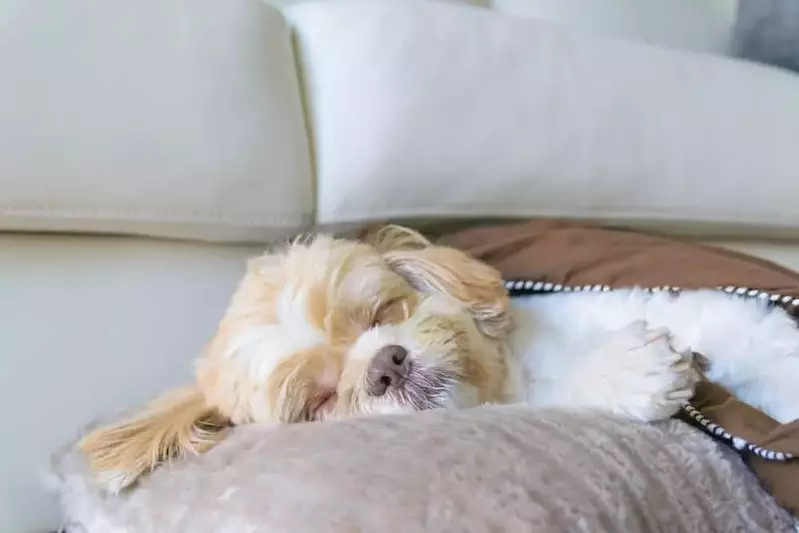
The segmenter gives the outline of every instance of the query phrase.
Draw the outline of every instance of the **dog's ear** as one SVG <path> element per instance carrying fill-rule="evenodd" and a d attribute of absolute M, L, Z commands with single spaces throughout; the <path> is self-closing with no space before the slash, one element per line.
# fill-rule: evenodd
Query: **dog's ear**
<path fill-rule="evenodd" d="M 432 243 L 419 232 L 403 226 L 389 224 L 389 225 L 370 226 L 365 229 L 362 235 L 361 240 L 375 248 L 378 252 L 383 253 L 402 250 L 416 250 L 431 247 Z"/>
<path fill-rule="evenodd" d="M 208 406 L 201 391 L 195 387 L 187 387 L 167 394 L 148 405 L 140 414 L 115 424 L 95 430 L 82 439 L 78 446 L 84 453 L 97 483 L 109 492 L 116 493 L 129 486 L 164 462 L 177 458 L 204 453 L 222 440 L 230 426 L 229 421 L 216 410 Z"/>
<path fill-rule="evenodd" d="M 446 294 L 462 303 L 474 317 L 476 323 L 484 335 L 493 338 L 502 338 L 508 334 L 512 326 L 509 310 L 509 299 L 501 275 L 497 270 L 459 250 L 448 247 L 434 245 L 419 233 L 399 226 L 385 226 L 371 236 L 368 242 L 378 250 L 392 269 L 401 275 L 418 291 L 435 291 Z"/>
<path fill-rule="evenodd" d="M 266 401 L 264 376 L 253 370 L 254 366 L 246 361 L 257 361 L 264 344 L 268 344 L 272 331 L 265 327 L 277 321 L 279 295 L 285 281 L 281 269 L 282 250 L 268 252 L 249 261 L 246 273 L 238 283 L 214 335 L 205 347 L 201 356 L 194 365 L 197 383 L 208 402 L 238 425 L 256 421 L 254 409 L 259 412 L 260 422 L 272 422 L 264 419 L 270 409 L 262 407 Z"/>

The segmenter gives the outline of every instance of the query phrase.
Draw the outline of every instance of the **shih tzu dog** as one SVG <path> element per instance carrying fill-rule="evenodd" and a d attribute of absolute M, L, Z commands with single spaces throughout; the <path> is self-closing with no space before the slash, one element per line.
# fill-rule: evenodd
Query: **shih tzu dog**
<path fill-rule="evenodd" d="M 691 397 L 697 377 L 691 358 L 692 351 L 702 353 L 710 362 L 707 376 L 784 422 L 799 414 L 799 333 L 786 313 L 710 291 L 651 294 L 636 290 L 509 299 L 499 272 L 455 249 L 434 245 L 413 230 L 390 225 L 363 242 L 320 235 L 296 241 L 251 261 L 214 336 L 196 365 L 196 384 L 161 397 L 134 417 L 89 433 L 80 444 L 99 483 L 112 492 L 119 491 L 164 461 L 208 450 L 223 439 L 229 426 L 254 423 L 291 423 L 436 409 L 463 409 L 486 403 L 514 403 L 608 411 L 635 421 L 654 421 L 670 417 Z"/>

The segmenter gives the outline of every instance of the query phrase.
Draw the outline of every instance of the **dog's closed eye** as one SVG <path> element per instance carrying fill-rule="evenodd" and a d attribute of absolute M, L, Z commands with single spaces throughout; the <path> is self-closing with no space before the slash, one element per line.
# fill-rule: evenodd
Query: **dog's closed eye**
<path fill-rule="evenodd" d="M 326 413 L 332 410 L 335 405 L 338 398 L 335 390 L 330 389 L 322 392 L 311 399 L 306 408 L 304 415 L 304 419 L 307 421 L 316 421 L 322 419 Z"/>
<path fill-rule="evenodd" d="M 392 308 L 398 304 L 400 300 L 396 298 L 380 304 L 373 313 L 370 323 L 370 328 L 376 327 L 386 322 Z"/>
<path fill-rule="evenodd" d="M 408 299 L 399 297 L 387 301 L 383 303 L 374 311 L 370 324 L 370 329 L 385 324 L 398 323 L 407 320 L 410 316 L 410 305 Z"/>

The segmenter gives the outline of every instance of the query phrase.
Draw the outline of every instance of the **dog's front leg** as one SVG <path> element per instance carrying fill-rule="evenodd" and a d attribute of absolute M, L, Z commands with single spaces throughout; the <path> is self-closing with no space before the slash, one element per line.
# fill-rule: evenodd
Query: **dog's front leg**
<path fill-rule="evenodd" d="M 602 409 L 638 421 L 654 421 L 668 418 L 677 412 L 681 405 L 693 395 L 698 376 L 692 366 L 691 355 L 677 353 L 670 344 L 668 329 L 650 330 L 645 322 L 639 320 L 620 330 L 612 332 L 600 346 L 578 361 L 570 374 L 564 392 L 568 397 L 567 403 L 572 406 Z"/>

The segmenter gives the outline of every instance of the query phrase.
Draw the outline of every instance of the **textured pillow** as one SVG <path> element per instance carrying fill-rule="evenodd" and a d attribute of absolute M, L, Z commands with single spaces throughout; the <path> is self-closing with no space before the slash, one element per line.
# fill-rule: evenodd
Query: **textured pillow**
<path fill-rule="evenodd" d="M 739 0 L 737 21 L 733 33 L 733 53 L 741 57 L 781 67 L 799 72 L 799 0 Z"/>
<path fill-rule="evenodd" d="M 105 497 L 89 486 L 81 457 L 73 452 L 59 458 L 56 479 L 69 533 L 286 533 L 498 531 L 552 533 L 568 531 L 615 532 L 619 531 L 762 532 L 790 531 L 792 521 L 757 484 L 740 459 L 688 425 L 675 421 L 652 425 L 636 425 L 608 417 L 496 405 L 458 412 L 430 411 L 410 416 L 387 416 L 346 421 L 273 427 L 246 426 L 235 429 L 224 443 L 207 454 L 158 470 L 133 490 L 118 497 Z"/>

